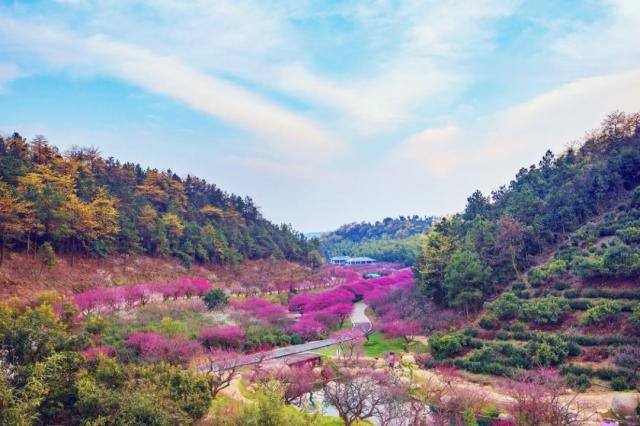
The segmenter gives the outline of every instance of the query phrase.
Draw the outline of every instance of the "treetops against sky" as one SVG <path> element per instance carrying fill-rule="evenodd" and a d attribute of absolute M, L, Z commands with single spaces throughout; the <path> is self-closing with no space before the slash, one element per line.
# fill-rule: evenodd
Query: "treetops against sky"
<path fill-rule="evenodd" d="M 478 188 L 486 193 L 508 179 L 520 165 L 533 163 L 549 148 L 557 153 L 614 109 L 638 111 L 640 95 L 640 46 L 628 41 L 640 38 L 640 4 L 634 0 L 595 0 L 582 3 L 525 0 L 361 2 L 237 1 L 140 1 L 35 0 L 3 3 L 0 12 L 0 131 L 18 131 L 30 138 L 43 133 L 58 147 L 95 145 L 107 155 L 151 167 L 200 176 L 235 193 L 252 195 L 267 217 L 304 231 L 333 230 L 341 224 L 413 212 L 440 216 L 461 209 L 467 194 Z"/>

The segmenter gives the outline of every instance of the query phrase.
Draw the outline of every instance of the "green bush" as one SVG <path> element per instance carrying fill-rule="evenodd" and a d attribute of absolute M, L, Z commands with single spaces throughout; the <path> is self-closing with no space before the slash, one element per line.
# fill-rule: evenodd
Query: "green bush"
<path fill-rule="evenodd" d="M 604 288 L 596 288 L 594 289 L 586 289 L 583 293 L 584 297 L 591 298 L 623 299 L 640 300 L 640 290 L 615 290 Z"/>
<path fill-rule="evenodd" d="M 495 314 L 498 319 L 505 320 L 516 318 L 521 310 L 524 302 L 512 292 L 504 292 L 497 300 L 486 304 L 486 308 Z"/>
<path fill-rule="evenodd" d="M 624 242 L 628 244 L 635 244 L 640 243 L 640 227 L 632 226 L 616 230 L 616 236 Z"/>
<path fill-rule="evenodd" d="M 624 391 L 629 389 L 632 388 L 629 381 L 627 377 L 621 376 L 616 376 L 611 379 L 610 385 L 612 390 L 617 391 Z"/>
<path fill-rule="evenodd" d="M 578 298 L 580 294 L 579 290 L 574 289 L 570 289 L 565 291 L 564 291 L 563 295 L 565 298 L 572 299 Z"/>
<path fill-rule="evenodd" d="M 429 350 L 433 357 L 438 360 L 442 360 L 460 352 L 463 347 L 460 336 L 454 333 L 446 334 L 441 332 L 437 332 L 429 338 Z"/>
<path fill-rule="evenodd" d="M 498 322 L 498 320 L 495 314 L 491 313 L 487 313 L 479 320 L 479 324 L 483 329 L 490 330 L 495 328 Z"/>
<path fill-rule="evenodd" d="M 625 244 L 621 244 L 608 248 L 603 257 L 603 261 L 604 271 L 607 276 L 618 278 L 629 278 L 637 276 L 640 271 L 640 252 L 637 248 L 629 246 Z"/>
<path fill-rule="evenodd" d="M 592 307 L 593 306 L 593 302 L 591 300 L 587 299 L 571 299 L 567 301 L 567 302 L 571 308 L 575 311 L 583 311 L 588 309 Z"/>
<path fill-rule="evenodd" d="M 547 265 L 546 269 L 549 276 L 557 276 L 566 273 L 568 269 L 568 261 L 560 259 L 557 259 L 552 261 Z"/>
<path fill-rule="evenodd" d="M 530 301 L 525 304 L 520 314 L 520 318 L 534 323 L 539 325 L 556 324 L 560 322 L 566 314 L 572 311 L 571 307 L 565 299 L 553 296 L 548 296 L 544 298 Z"/>
<path fill-rule="evenodd" d="M 542 367 L 553 366 L 561 364 L 566 356 L 569 355 L 569 345 L 565 340 L 553 335 L 548 335 L 537 341 L 530 341 L 525 344 L 525 348 L 530 355 L 533 365 Z"/>
<path fill-rule="evenodd" d="M 501 340 L 507 340 L 510 338 L 510 334 L 508 331 L 502 330 L 498 330 L 500 331 L 496 332 L 496 339 Z"/>
<path fill-rule="evenodd" d="M 629 320 L 631 324 L 634 328 L 636 332 L 640 332 L 640 305 L 638 305 L 633 311 L 629 317 Z"/>
<path fill-rule="evenodd" d="M 573 259 L 572 263 L 572 267 L 576 274 L 580 277 L 584 279 L 589 279 L 598 277 L 602 275 L 604 270 L 604 261 L 602 257 L 588 257 L 578 256 Z"/>
<path fill-rule="evenodd" d="M 610 321 L 616 319 L 620 314 L 622 308 L 619 303 L 607 300 L 599 303 L 587 310 L 581 320 L 582 325 L 599 325 L 606 321 Z"/>
<path fill-rule="evenodd" d="M 566 281 L 563 280 L 559 280 L 554 283 L 554 289 L 561 291 L 570 288 L 570 283 L 569 283 Z"/>
<path fill-rule="evenodd" d="M 214 309 L 218 307 L 223 306 L 229 301 L 228 296 L 224 292 L 224 291 L 218 288 L 215 288 L 204 295 L 202 298 L 204 302 L 209 309 Z"/>
<path fill-rule="evenodd" d="M 545 268 L 533 268 L 527 273 L 528 282 L 534 287 L 538 287 L 549 278 L 550 274 L 548 272 Z"/>
<path fill-rule="evenodd" d="M 572 388 L 580 392 L 586 391 L 590 385 L 590 381 L 589 377 L 585 374 L 581 374 L 577 375 L 572 373 L 568 373 L 566 377 L 567 384 Z"/>

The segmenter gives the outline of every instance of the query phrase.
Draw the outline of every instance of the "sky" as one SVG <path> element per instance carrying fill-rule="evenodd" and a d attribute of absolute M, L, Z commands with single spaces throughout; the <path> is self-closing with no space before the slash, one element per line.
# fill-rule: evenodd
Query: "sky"
<path fill-rule="evenodd" d="M 558 153 L 582 138 L 613 110 L 640 111 L 640 6 L 639 0 L 472 0 L 364 1 L 176 0 L 0 0 L 0 132 L 18 132 L 29 138 L 41 134 L 64 150 L 74 145 L 98 147 L 103 155 L 204 178 L 227 191 L 252 197 L 267 218 L 277 223 L 289 223 L 304 232 L 332 230 L 345 223 L 402 215 L 443 215 L 463 210 L 468 196 L 477 188 L 487 193 L 512 179 L 519 168 L 536 163 L 548 148 Z"/>

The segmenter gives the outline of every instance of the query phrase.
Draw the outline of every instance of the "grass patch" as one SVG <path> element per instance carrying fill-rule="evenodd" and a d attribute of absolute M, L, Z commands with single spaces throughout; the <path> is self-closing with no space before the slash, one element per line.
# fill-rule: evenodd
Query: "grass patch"
<path fill-rule="evenodd" d="M 388 352 L 400 353 L 405 352 L 405 346 L 408 352 L 422 352 L 426 351 L 426 347 L 422 344 L 416 341 L 412 341 L 406 344 L 403 338 L 391 339 L 386 339 L 381 332 L 374 332 L 369 337 L 369 341 L 364 343 L 363 348 L 366 356 L 374 357 L 378 357 Z"/>

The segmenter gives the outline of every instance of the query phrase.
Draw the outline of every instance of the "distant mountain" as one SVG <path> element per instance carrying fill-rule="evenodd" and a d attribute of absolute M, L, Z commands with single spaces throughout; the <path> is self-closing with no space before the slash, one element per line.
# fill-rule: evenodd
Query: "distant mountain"
<path fill-rule="evenodd" d="M 320 238 L 322 235 L 328 233 L 326 232 L 309 232 L 304 234 L 307 239 Z"/>
<path fill-rule="evenodd" d="M 334 231 L 322 234 L 320 238 L 324 255 L 330 257 L 340 255 L 373 257 L 378 260 L 412 264 L 419 249 L 418 236 L 426 232 L 437 218 L 430 216 L 414 216 L 400 216 L 396 218 L 388 217 L 375 223 L 365 222 L 346 224 Z"/>

